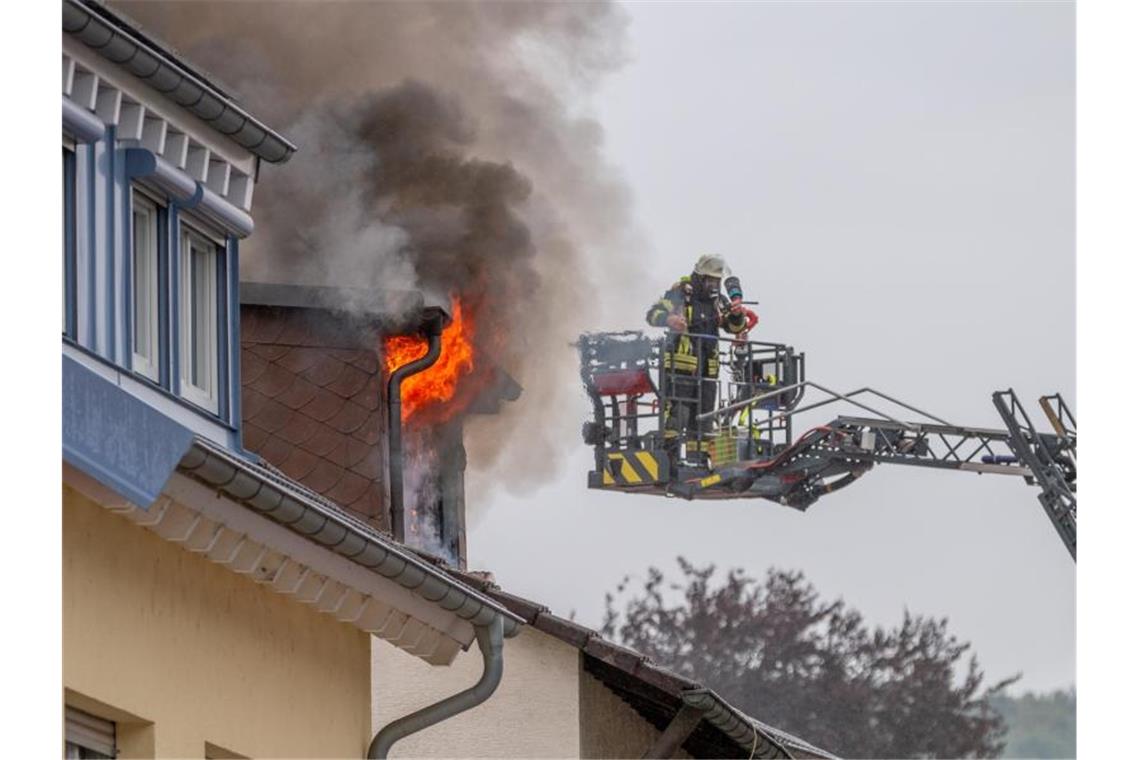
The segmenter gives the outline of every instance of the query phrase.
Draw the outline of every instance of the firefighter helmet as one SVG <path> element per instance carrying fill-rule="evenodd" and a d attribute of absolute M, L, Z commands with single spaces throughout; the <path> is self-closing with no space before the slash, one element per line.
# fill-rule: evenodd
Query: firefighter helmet
<path fill-rule="evenodd" d="M 703 255 L 697 260 L 693 270 L 694 274 L 721 279 L 728 273 L 723 257 L 714 255 Z"/>

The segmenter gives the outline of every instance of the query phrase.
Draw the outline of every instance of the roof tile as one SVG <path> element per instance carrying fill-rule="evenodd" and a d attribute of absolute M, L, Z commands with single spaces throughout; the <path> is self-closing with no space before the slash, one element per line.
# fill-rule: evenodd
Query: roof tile
<path fill-rule="evenodd" d="M 263 410 L 267 397 L 255 388 L 247 386 L 243 386 L 241 390 L 241 409 L 244 422 L 253 418 Z"/>
<path fill-rule="evenodd" d="M 342 475 L 339 481 L 330 489 L 326 495 L 335 502 L 343 504 L 351 504 L 362 498 L 366 489 L 372 485 L 372 481 L 369 480 L 349 471 L 342 471 Z"/>
<path fill-rule="evenodd" d="M 356 439 L 370 445 L 375 445 L 381 440 L 381 420 L 379 414 L 374 413 L 369 415 L 364 425 L 363 425 L 351 434 Z"/>
<path fill-rule="evenodd" d="M 326 422 L 339 412 L 341 408 L 346 402 L 341 398 L 322 388 L 318 388 L 312 399 L 299 410 L 304 414 L 320 422 Z"/>
<path fill-rule="evenodd" d="M 290 418 L 284 426 L 277 432 L 278 436 L 295 446 L 301 445 L 315 436 L 321 427 L 318 423 L 300 413 L 292 413 Z"/>
<path fill-rule="evenodd" d="M 243 345 L 243 349 L 247 349 L 251 352 L 267 361 L 275 361 L 286 354 L 291 350 L 289 346 L 250 342 Z"/>
<path fill-rule="evenodd" d="M 254 451 L 258 451 L 269 435 L 269 433 L 252 422 L 246 421 L 242 426 L 242 438 L 243 446 L 248 449 Z"/>
<path fill-rule="evenodd" d="M 352 471 L 368 479 L 373 480 L 381 478 L 383 471 L 383 459 L 381 449 L 377 446 L 370 446 L 364 458 L 350 467 Z"/>
<path fill-rule="evenodd" d="M 265 370 L 267 366 L 267 362 L 247 347 L 243 346 L 241 353 L 241 382 L 243 386 L 254 384 Z"/>
<path fill-rule="evenodd" d="M 381 382 L 378 375 L 369 376 L 363 388 L 351 397 L 352 401 L 370 411 L 378 409 L 381 402 Z"/>
<path fill-rule="evenodd" d="M 304 484 L 318 493 L 325 494 L 329 491 L 347 474 L 344 469 L 322 458 L 318 458 L 314 467 L 305 477 Z"/>
<path fill-rule="evenodd" d="M 331 382 L 324 386 L 330 391 L 346 399 L 352 397 L 366 386 L 369 378 L 368 374 L 353 365 L 342 363 L 343 371 Z"/>
<path fill-rule="evenodd" d="M 319 361 L 315 361 L 300 371 L 305 379 L 321 387 L 325 387 L 336 381 L 350 366 L 334 357 L 322 354 Z"/>
<path fill-rule="evenodd" d="M 271 398 L 265 398 L 263 404 L 257 413 L 250 418 L 259 426 L 272 433 L 276 433 L 288 423 L 294 414 L 289 408 Z"/>
<path fill-rule="evenodd" d="M 316 427 L 315 434 L 301 444 L 305 449 L 316 455 L 326 459 L 341 467 L 348 467 L 348 451 L 349 439 L 326 426 L 313 423 Z"/>
<path fill-rule="evenodd" d="M 297 410 L 309 403 L 316 394 L 317 387 L 297 375 L 289 375 L 293 378 L 291 385 L 276 397 L 279 401 L 292 409 Z"/>
<path fill-rule="evenodd" d="M 282 439 L 272 435 L 268 435 L 260 446 L 256 451 L 259 454 L 271 464 L 279 468 L 286 460 L 295 447 Z"/>
<path fill-rule="evenodd" d="M 277 360 L 285 369 L 294 374 L 300 374 L 313 366 L 326 360 L 324 352 L 317 348 L 292 346 Z"/>
<path fill-rule="evenodd" d="M 256 385 L 267 397 L 276 398 L 282 394 L 293 384 L 294 374 L 278 364 L 272 362 L 267 364 L 265 371 L 258 378 Z"/>
<path fill-rule="evenodd" d="M 306 485 L 309 485 L 306 479 L 321 460 L 303 449 L 292 446 L 286 460 L 278 467 L 290 478 L 300 481 Z"/>
<path fill-rule="evenodd" d="M 344 434 L 350 434 L 365 425 L 370 415 L 367 409 L 361 407 L 350 401 L 344 401 L 340 408 L 334 416 L 327 420 L 327 424 Z"/>

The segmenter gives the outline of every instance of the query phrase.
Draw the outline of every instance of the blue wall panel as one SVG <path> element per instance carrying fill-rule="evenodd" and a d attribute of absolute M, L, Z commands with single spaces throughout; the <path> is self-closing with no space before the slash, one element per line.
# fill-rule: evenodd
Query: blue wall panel
<path fill-rule="evenodd" d="M 182 456 L 189 450 L 193 437 L 190 430 L 72 359 L 63 356 L 63 455 L 65 460 L 142 508 L 147 508 L 157 497 Z"/>

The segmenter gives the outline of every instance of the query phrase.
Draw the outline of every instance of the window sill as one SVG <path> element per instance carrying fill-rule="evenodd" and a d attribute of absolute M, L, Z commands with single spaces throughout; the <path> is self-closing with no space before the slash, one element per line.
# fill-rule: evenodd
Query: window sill
<path fill-rule="evenodd" d="M 121 378 L 125 378 L 162 396 L 166 399 L 210 422 L 220 426 L 230 433 L 237 434 L 240 429 L 218 415 L 207 410 L 181 397 L 154 381 L 128 368 L 112 362 L 82 345 L 69 336 L 63 334 L 62 341 L 64 345 L 80 353 L 110 370 L 117 372 Z"/>

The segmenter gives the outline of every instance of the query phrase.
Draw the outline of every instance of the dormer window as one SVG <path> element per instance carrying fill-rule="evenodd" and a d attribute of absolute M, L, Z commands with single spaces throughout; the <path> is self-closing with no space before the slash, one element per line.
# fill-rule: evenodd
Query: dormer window
<path fill-rule="evenodd" d="M 140 191 L 136 190 L 132 194 L 132 233 L 133 295 L 132 321 L 133 349 L 132 364 L 134 371 L 155 382 L 160 379 L 160 252 L 160 206 Z"/>
<path fill-rule="evenodd" d="M 220 303 L 219 296 L 223 257 L 221 244 L 197 229 L 184 224 L 182 228 L 180 252 L 180 339 L 181 393 L 184 398 L 213 413 L 219 413 L 219 317 Z"/>

